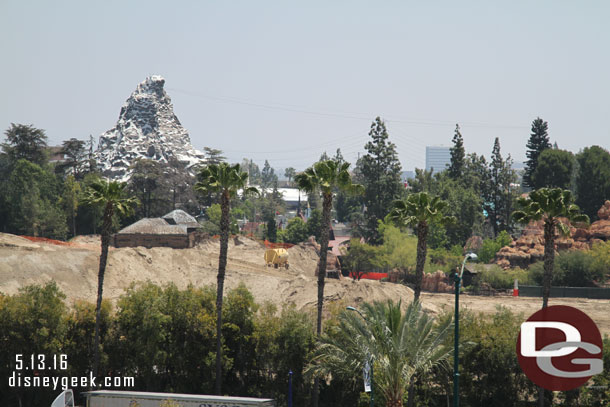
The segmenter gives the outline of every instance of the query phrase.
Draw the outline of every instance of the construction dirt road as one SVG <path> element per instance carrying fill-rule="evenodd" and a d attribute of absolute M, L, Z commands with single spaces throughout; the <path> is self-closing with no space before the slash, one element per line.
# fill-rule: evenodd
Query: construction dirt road
<path fill-rule="evenodd" d="M 95 302 L 97 290 L 97 275 L 100 249 L 98 237 L 81 236 L 66 244 L 36 241 L 9 234 L 0 234 L 0 293 L 15 294 L 22 287 L 33 284 L 41 284 L 54 280 L 66 295 L 68 304 L 78 299 Z M 299 245 L 289 249 L 289 270 L 266 267 L 263 257 L 265 247 L 256 241 L 241 237 L 230 241 L 225 289 L 231 289 L 243 282 L 259 303 L 270 301 L 281 307 L 293 304 L 299 309 L 314 309 L 317 297 L 317 279 L 314 274 L 318 255 L 311 246 Z M 148 281 L 161 285 L 171 283 L 183 288 L 190 284 L 197 286 L 216 284 L 219 249 L 219 240 L 207 240 L 192 249 L 151 248 L 111 248 L 104 284 L 104 297 L 115 302 L 132 283 Z M 329 303 L 339 301 L 347 305 L 357 305 L 364 301 L 402 300 L 406 304 L 413 299 L 413 291 L 404 285 L 364 280 L 360 281 L 326 279 L 325 298 Z M 463 295 L 460 299 L 462 308 L 487 314 L 496 312 L 498 305 L 528 316 L 541 306 L 541 299 L 535 298 L 498 296 L 492 297 Z M 551 299 L 551 305 L 565 304 L 576 307 L 588 314 L 598 325 L 603 334 L 610 334 L 610 300 L 567 299 Z M 433 313 L 453 310 L 453 294 L 423 293 L 422 300 L 424 308 Z"/>

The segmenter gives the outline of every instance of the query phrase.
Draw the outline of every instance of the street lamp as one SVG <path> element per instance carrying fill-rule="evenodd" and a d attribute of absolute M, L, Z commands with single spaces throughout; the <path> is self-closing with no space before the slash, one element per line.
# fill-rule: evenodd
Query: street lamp
<path fill-rule="evenodd" d="M 370 360 L 368 360 L 370 368 L 371 390 L 370 403 L 370 407 L 374 407 L 374 384 L 373 365 L 374 365 L 372 356 L 369 352 L 368 359 Z M 350 311 L 354 311 L 357 312 L 368 324 L 368 321 L 364 315 L 356 308 L 352 306 L 347 306 L 346 309 Z"/>
<path fill-rule="evenodd" d="M 456 272 L 455 279 L 455 327 L 454 350 L 454 400 L 453 407 L 459 407 L 459 295 L 463 272 L 466 263 L 468 259 L 477 260 L 477 255 L 473 253 L 468 253 L 464 258 L 459 275 Z"/>

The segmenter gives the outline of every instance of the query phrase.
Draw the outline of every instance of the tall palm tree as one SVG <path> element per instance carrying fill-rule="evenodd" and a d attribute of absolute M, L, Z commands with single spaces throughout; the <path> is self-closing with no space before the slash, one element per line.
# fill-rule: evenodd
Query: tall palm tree
<path fill-rule="evenodd" d="M 579 207 L 573 203 L 573 198 L 570 191 L 559 188 L 542 188 L 531 192 L 527 198 L 519 198 L 517 204 L 521 209 L 513 212 L 513 217 L 518 223 L 527 224 L 532 221 L 544 220 L 544 239 L 545 243 L 544 252 L 543 297 L 542 309 L 547 307 L 550 294 L 554 264 L 556 231 L 565 237 L 570 235 L 569 225 L 563 222 L 560 218 L 577 223 L 589 223 L 589 217 L 580 213 Z M 545 390 L 539 386 L 539 406 L 544 407 Z"/>
<path fill-rule="evenodd" d="M 300 189 L 310 193 L 321 192 L 323 197 L 322 224 L 320 240 L 321 249 L 318 270 L 318 291 L 317 314 L 317 335 L 320 336 L 322 329 L 322 319 L 323 297 L 326 271 L 329 234 L 331 222 L 331 212 L 332 208 L 333 192 L 338 189 L 346 191 L 354 194 L 363 192 L 363 186 L 351 183 L 351 177 L 348 171 L 350 163 L 340 163 L 334 160 L 326 160 L 317 162 L 311 167 L 300 173 L 295 176 L 295 182 Z"/>
<path fill-rule="evenodd" d="M 416 276 L 415 285 L 414 302 L 418 301 L 421 293 L 422 280 L 427 253 L 427 242 L 429 227 L 434 224 L 439 224 L 443 225 L 454 222 L 454 218 L 450 216 L 446 216 L 444 212 L 448 205 L 446 201 L 437 196 L 432 196 L 425 192 L 420 192 L 410 195 L 404 199 L 395 201 L 392 205 L 391 209 L 386 218 L 397 225 L 403 227 L 408 226 L 416 229 L 417 237 Z"/>
<path fill-rule="evenodd" d="M 222 373 L 221 359 L 222 353 L 222 311 L 224 282 L 227 262 L 228 244 L 230 225 L 230 199 L 236 195 L 239 190 L 243 191 L 244 195 L 251 194 L 258 194 L 258 190 L 253 187 L 248 187 L 248 172 L 242 172 L 239 164 L 230 165 L 224 162 L 216 164 L 211 164 L 201 169 L 198 175 L 199 181 L 195 184 L 194 189 L 205 196 L 212 194 L 219 196 L 221 208 L 220 230 L 221 230 L 219 263 L 218 267 L 216 309 L 217 314 L 216 359 L 216 375 L 215 390 L 216 394 L 221 395 Z"/>
<path fill-rule="evenodd" d="M 355 194 L 361 194 L 365 191 L 361 185 L 352 183 L 350 175 L 348 171 L 350 164 L 346 162 L 341 162 L 333 160 L 317 161 L 313 166 L 308 168 L 303 172 L 295 175 L 294 179 L 299 190 L 303 190 L 310 194 L 321 192 L 323 197 L 322 224 L 320 239 L 320 257 L 318 267 L 317 323 L 316 330 L 317 336 L 320 337 L 322 330 L 322 315 L 327 259 L 327 255 L 331 218 L 333 192 L 338 189 Z M 313 406 L 317 407 L 318 403 L 319 378 L 315 377 L 314 383 Z"/>
<path fill-rule="evenodd" d="M 126 183 L 99 179 L 95 181 L 85 189 L 81 202 L 83 205 L 103 208 L 103 220 L 101 234 L 101 251 L 98 274 L 98 287 L 96 309 L 94 352 L 95 350 L 93 373 L 98 374 L 100 354 L 100 319 L 103 290 L 103 284 L 107 262 L 110 239 L 112 231 L 112 220 L 114 215 L 125 216 L 132 214 L 135 206 L 139 203 L 137 199 L 132 197 L 127 196 Z"/>
<path fill-rule="evenodd" d="M 547 307 L 550 294 L 555 253 L 555 240 L 558 232 L 564 236 L 570 236 L 569 222 L 576 223 L 589 224 L 588 216 L 580 213 L 579 207 L 573 203 L 573 197 L 571 191 L 558 188 L 542 188 L 531 192 L 527 198 L 519 198 L 517 202 L 520 209 L 512 213 L 514 218 L 519 223 L 527 225 L 529 222 L 543 220 L 544 224 L 544 262 L 543 285 L 543 308 Z"/>
<path fill-rule="evenodd" d="M 321 375 L 330 375 L 348 378 L 358 377 L 361 373 L 366 359 L 373 360 L 374 371 L 373 384 L 375 393 L 383 396 L 387 406 L 400 407 L 406 390 L 416 377 L 446 363 L 452 354 L 452 348 L 446 340 L 451 333 L 452 318 L 445 318 L 438 322 L 424 312 L 418 302 L 410 303 L 403 315 L 400 302 L 395 304 L 390 300 L 386 303 L 363 303 L 361 314 L 345 311 L 339 315 L 338 324 L 331 332 L 320 339 L 308 371 Z"/>

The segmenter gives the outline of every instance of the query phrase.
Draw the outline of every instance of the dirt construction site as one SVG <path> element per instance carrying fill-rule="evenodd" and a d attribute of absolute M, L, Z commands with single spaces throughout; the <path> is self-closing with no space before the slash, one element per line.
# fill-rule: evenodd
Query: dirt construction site
<path fill-rule="evenodd" d="M 68 304 L 76 300 L 95 302 L 100 249 L 99 236 L 80 236 L 65 244 L 39 239 L 34 241 L 18 236 L 0 233 L 0 293 L 16 294 L 21 287 L 54 281 L 66 295 Z M 314 309 L 317 301 L 317 279 L 315 272 L 318 256 L 312 246 L 297 245 L 289 249 L 289 269 L 267 267 L 264 260 L 265 247 L 261 243 L 247 238 L 230 239 L 225 289 L 231 289 L 243 282 L 259 303 L 270 301 L 281 307 L 292 304 L 298 309 Z M 104 285 L 104 298 L 115 302 L 131 284 L 148 281 L 161 285 L 171 283 L 183 288 L 190 284 L 200 286 L 216 284 L 219 249 L 219 240 L 209 239 L 192 248 L 186 249 L 130 247 L 110 250 Z M 344 304 L 356 306 L 364 301 L 402 300 L 405 304 L 413 300 L 413 291 L 404 285 L 370 280 L 355 281 L 349 278 L 326 280 L 324 300 L 328 303 L 340 301 Z M 502 306 L 527 317 L 541 307 L 541 298 L 498 296 L 481 296 L 461 295 L 460 308 L 483 313 L 496 313 L 497 307 Z M 551 298 L 550 305 L 570 305 L 578 308 L 589 315 L 604 334 L 610 334 L 610 304 L 608 300 L 600 300 L 569 298 Z M 454 294 L 424 292 L 421 299 L 424 309 L 434 314 L 453 309 Z"/>

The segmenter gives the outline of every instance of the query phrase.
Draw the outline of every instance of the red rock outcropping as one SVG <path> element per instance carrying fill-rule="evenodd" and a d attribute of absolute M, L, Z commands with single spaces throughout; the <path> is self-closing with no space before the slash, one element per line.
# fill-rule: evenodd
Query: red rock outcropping
<path fill-rule="evenodd" d="M 536 261 L 542 260 L 544 253 L 544 240 L 543 221 L 531 222 L 524 230 L 521 237 L 508 246 L 501 249 L 496 255 L 495 262 L 503 268 L 516 267 L 525 268 Z M 576 228 L 570 224 L 570 237 L 567 238 L 560 236 L 555 240 L 555 247 L 557 251 L 562 250 L 588 250 L 595 242 L 610 241 L 610 201 L 606 201 L 598 212 L 599 220 L 591 224 L 589 228 Z M 564 218 L 563 223 L 567 222 Z"/>
<path fill-rule="evenodd" d="M 449 284 L 449 280 L 443 271 L 438 270 L 434 273 L 424 273 L 422 281 L 422 290 L 432 292 L 453 292 L 453 286 Z"/>

